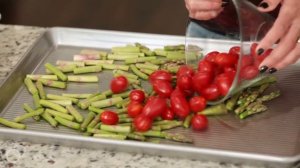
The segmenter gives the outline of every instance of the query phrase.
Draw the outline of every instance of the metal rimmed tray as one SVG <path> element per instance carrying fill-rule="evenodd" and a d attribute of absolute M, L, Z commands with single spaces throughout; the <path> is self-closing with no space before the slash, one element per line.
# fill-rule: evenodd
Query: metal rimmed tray
<path fill-rule="evenodd" d="M 279 81 L 277 86 L 282 92 L 282 96 L 268 104 L 269 110 L 264 113 L 242 121 L 229 114 L 225 116 L 209 118 L 210 126 L 208 130 L 204 132 L 194 132 L 190 130 L 185 130 L 180 128 L 175 131 L 184 133 L 192 137 L 195 142 L 194 144 L 186 144 L 164 141 L 160 144 L 156 144 L 147 142 L 127 141 L 123 141 L 85 137 L 80 133 L 73 130 L 62 127 L 54 129 L 43 121 L 38 122 L 28 120 L 26 123 L 28 126 L 27 130 L 18 130 L 0 127 L 0 139 L 6 139 L 23 140 L 38 143 L 45 143 L 58 144 L 77 147 L 98 148 L 120 151 L 133 152 L 140 152 L 149 154 L 166 156 L 229 162 L 236 163 L 245 163 L 275 167 L 292 167 L 299 163 L 300 157 L 300 105 L 299 101 L 300 97 L 300 64 L 297 64 L 287 69 L 277 73 Z M 114 46 L 121 46 L 130 43 L 139 42 L 153 48 L 158 48 L 166 45 L 184 43 L 185 37 L 177 36 L 123 32 L 65 28 L 50 28 L 40 38 L 24 56 L 10 74 L 0 86 L 0 116 L 8 119 L 12 119 L 17 116 L 23 114 L 22 105 L 24 103 L 32 104 L 32 100 L 31 96 L 23 85 L 23 80 L 26 74 L 35 73 L 33 74 L 45 73 L 44 66 L 45 62 L 55 63 L 57 59 L 68 60 L 72 60 L 72 56 L 77 53 L 82 49 L 90 48 L 107 50 Z M 69 84 L 67 89 L 63 91 L 72 93 L 89 92 L 94 92 L 108 89 L 108 83 L 112 76 L 109 72 L 99 73 L 100 83 L 96 84 Z M 200 39 L 199 44 L 209 50 L 227 50 L 230 46 L 239 44 L 233 41 L 210 40 Z M 51 93 L 61 93 L 61 90 L 51 89 L 47 88 L 46 92 Z"/>

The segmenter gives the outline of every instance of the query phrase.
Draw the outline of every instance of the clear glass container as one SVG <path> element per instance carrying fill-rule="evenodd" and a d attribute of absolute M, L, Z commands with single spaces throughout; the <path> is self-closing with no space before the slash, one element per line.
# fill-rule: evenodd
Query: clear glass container
<path fill-rule="evenodd" d="M 186 37 L 186 63 L 197 68 L 199 62 L 208 59 L 207 54 L 213 51 L 217 51 L 220 53 L 229 53 L 230 48 L 235 46 L 240 48 L 236 62 L 232 67 L 235 71 L 231 86 L 228 92 L 224 93 L 219 98 L 209 101 L 209 104 L 217 104 L 224 101 L 242 89 L 256 82 L 266 75 L 258 72 L 260 62 L 263 60 L 264 56 L 256 56 L 254 50 L 255 44 L 263 38 L 271 27 L 275 19 L 269 14 L 259 12 L 255 5 L 246 0 L 233 0 L 228 2 L 224 2 L 224 10 L 214 19 L 207 21 L 190 20 L 187 28 Z M 219 72 L 219 74 L 227 72 L 230 68 L 223 69 Z M 214 74 L 214 82 L 218 83 L 216 79 L 217 74 Z M 246 61 L 250 59 L 251 56 L 251 64 Z M 254 65 L 257 70 L 252 70 Z M 249 66 L 253 66 L 250 69 Z"/>

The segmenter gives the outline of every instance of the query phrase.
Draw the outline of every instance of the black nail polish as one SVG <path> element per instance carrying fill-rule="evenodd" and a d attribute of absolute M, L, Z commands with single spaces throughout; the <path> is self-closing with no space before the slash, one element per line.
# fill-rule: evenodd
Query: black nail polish
<path fill-rule="evenodd" d="M 268 4 L 269 3 L 263 2 L 259 4 L 259 7 L 266 8 L 270 7 L 269 6 Z"/>
<path fill-rule="evenodd" d="M 230 2 L 223 1 L 221 7 L 226 7 L 229 3 Z"/>
<path fill-rule="evenodd" d="M 264 53 L 264 49 L 262 48 L 261 48 L 257 50 L 257 54 L 260 55 L 263 53 Z"/>
<path fill-rule="evenodd" d="M 270 74 L 274 73 L 278 70 L 275 68 L 270 68 L 269 71 Z"/>
<path fill-rule="evenodd" d="M 261 66 L 259 70 L 261 72 L 259 73 L 264 73 L 268 68 L 268 66 L 264 66 L 266 65 L 262 66 Z"/>

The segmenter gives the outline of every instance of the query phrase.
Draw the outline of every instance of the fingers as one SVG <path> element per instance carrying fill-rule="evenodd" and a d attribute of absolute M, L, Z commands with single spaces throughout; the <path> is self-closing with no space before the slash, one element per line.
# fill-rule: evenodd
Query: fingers
<path fill-rule="evenodd" d="M 263 49 L 265 50 L 272 47 L 273 45 L 274 44 L 285 35 L 290 27 L 289 28 L 292 19 L 291 16 L 293 15 L 290 15 L 288 10 L 281 10 L 279 15 L 272 27 L 268 32 L 264 38 L 262 39 L 257 48 L 257 51 Z"/>
<path fill-rule="evenodd" d="M 259 4 L 257 9 L 262 12 L 268 12 L 272 11 L 280 4 L 282 0 L 264 0 Z"/>
<path fill-rule="evenodd" d="M 300 56 L 300 44 L 297 44 L 297 46 L 283 59 L 280 63 L 276 65 L 277 69 L 282 69 L 288 66 L 289 65 L 296 63 L 299 60 Z"/>
<path fill-rule="evenodd" d="M 264 66 L 271 67 L 278 69 L 281 69 L 294 61 L 295 57 L 293 54 L 290 59 L 289 57 L 288 59 L 289 52 L 296 48 L 298 38 L 300 35 L 300 31 L 298 26 L 297 25 L 293 25 L 289 30 L 288 34 L 284 36 L 278 45 L 269 56 L 265 58 L 265 59 L 261 64 L 260 66 Z"/>
<path fill-rule="evenodd" d="M 211 11 L 201 11 L 193 13 L 192 12 L 189 16 L 192 18 L 199 20 L 209 20 L 215 18 L 217 16 L 218 16 L 219 13 L 222 12 L 223 9 L 219 9 L 221 10 Z"/>
<path fill-rule="evenodd" d="M 203 11 L 218 10 L 221 8 L 222 2 L 221 0 L 186 0 L 186 1 L 188 4 L 189 8 L 188 8 L 190 13 L 199 11 Z"/>

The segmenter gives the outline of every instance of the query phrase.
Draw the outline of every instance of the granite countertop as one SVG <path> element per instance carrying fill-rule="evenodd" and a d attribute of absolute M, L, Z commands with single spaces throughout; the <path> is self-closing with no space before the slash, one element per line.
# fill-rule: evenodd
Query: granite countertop
<path fill-rule="evenodd" d="M 41 144 L 34 144 L 27 142 L 18 142 L 11 140 L 6 141 L 0 140 L 0 168 L 20 168 L 42 167 L 45 168 L 52 167 L 59 168 L 63 167 L 78 168 L 90 168 L 95 167 L 99 168 L 104 167 L 124 167 L 128 168 L 133 167 L 149 167 L 153 168 L 160 167 L 170 168 L 181 167 L 188 168 L 192 167 L 211 168 L 255 168 L 251 166 L 231 164 L 227 163 L 221 163 L 206 161 L 193 160 L 153 156 L 138 153 L 133 154 L 118 152 L 112 152 L 104 150 L 92 150 L 81 148 L 74 148 L 55 145 Z M 8 25 L 0 25 L 0 80 L 4 78 L 12 69 L 19 59 L 26 51 L 45 30 L 46 28 Z"/>

